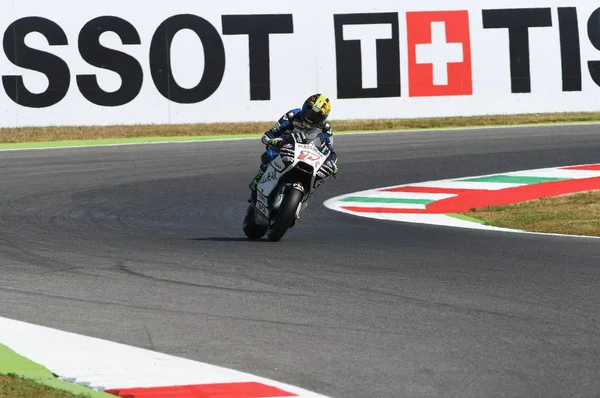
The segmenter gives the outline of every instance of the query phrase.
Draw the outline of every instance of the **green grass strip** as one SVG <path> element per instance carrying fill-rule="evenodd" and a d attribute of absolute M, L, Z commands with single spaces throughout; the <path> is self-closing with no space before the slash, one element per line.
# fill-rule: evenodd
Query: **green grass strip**
<path fill-rule="evenodd" d="M 500 175 L 494 175 L 492 176 L 488 176 L 472 178 L 456 180 L 462 182 L 470 182 L 493 183 L 500 183 L 521 184 L 525 184 L 529 185 L 547 182 L 559 181 L 568 180 L 564 178 L 552 178 L 540 177 L 522 176 Z"/>
<path fill-rule="evenodd" d="M 43 385 L 60 390 L 69 392 L 76 395 L 93 398 L 116 398 L 112 395 L 96 391 L 83 386 L 62 381 L 54 376 L 48 369 L 18 354 L 0 343 L 0 374 L 21 376 L 20 377 L 31 380 Z"/>
<path fill-rule="evenodd" d="M 387 203 L 391 204 L 395 203 L 402 204 L 413 204 L 426 205 L 434 202 L 433 200 L 421 199 L 412 199 L 394 198 L 372 197 L 360 197 L 355 196 L 351 197 L 347 197 L 339 201 L 344 202 L 370 203 Z"/>
<path fill-rule="evenodd" d="M 487 225 L 485 221 L 477 218 L 471 217 L 461 214 L 456 213 L 452 213 L 450 214 L 446 214 L 446 216 L 447 216 L 465 221 L 471 222 L 483 225 Z"/>
<path fill-rule="evenodd" d="M 207 141 L 214 140 L 258 138 L 263 134 L 258 132 L 250 134 L 225 134 L 194 136 L 181 135 L 177 136 L 159 136 L 128 138 L 118 138 L 83 140 L 71 140 L 30 142 L 8 143 L 0 144 L 0 150 L 29 149 L 37 149 L 63 147 L 90 146 L 100 146 L 126 144 L 138 144 L 170 142 Z M 577 121 L 565 120 L 516 123 L 512 124 L 494 123 L 489 124 L 453 125 L 449 122 L 441 122 L 434 126 L 394 127 L 394 126 L 367 128 L 358 127 L 354 129 L 343 130 L 335 129 L 336 121 L 332 121 L 336 135 L 403 133 L 425 131 L 447 131 L 504 128 L 516 128 L 531 127 L 589 125 L 599 124 L 599 119 Z M 551 113 L 548 118 L 552 117 Z"/>
<path fill-rule="evenodd" d="M 15 149 L 49 148 L 83 146 L 95 146 L 118 145 L 127 144 L 150 143 L 175 142 L 201 141 L 227 139 L 259 138 L 261 135 L 250 134 L 248 135 L 239 135 L 199 136 L 175 137 L 144 137 L 134 138 L 112 139 L 84 140 L 53 141 L 47 142 L 16 143 L 0 144 L 0 150 Z"/>

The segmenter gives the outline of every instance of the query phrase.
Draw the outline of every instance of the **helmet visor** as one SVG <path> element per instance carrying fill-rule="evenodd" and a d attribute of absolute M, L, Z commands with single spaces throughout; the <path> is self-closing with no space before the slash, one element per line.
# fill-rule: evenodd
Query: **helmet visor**
<path fill-rule="evenodd" d="M 325 115 L 322 115 L 320 111 L 315 111 L 315 109 L 311 107 L 307 111 L 303 113 L 302 117 L 302 121 L 304 125 L 311 127 L 315 125 L 319 125 L 325 121 L 326 117 Z"/>
<path fill-rule="evenodd" d="M 302 121 L 305 126 L 311 126 L 318 125 L 324 122 L 327 118 L 330 112 L 330 103 L 329 99 L 325 96 L 321 94 L 317 94 L 309 98 L 304 104 L 302 110 Z"/>

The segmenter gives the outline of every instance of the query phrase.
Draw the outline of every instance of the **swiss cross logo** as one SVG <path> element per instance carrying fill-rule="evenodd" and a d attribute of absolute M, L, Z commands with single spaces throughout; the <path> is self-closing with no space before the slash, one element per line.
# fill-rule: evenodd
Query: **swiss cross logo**
<path fill-rule="evenodd" d="M 409 68 L 409 96 L 414 97 L 466 95 L 473 95 L 469 16 L 468 11 L 456 11 L 408 12 L 407 17 Z"/>

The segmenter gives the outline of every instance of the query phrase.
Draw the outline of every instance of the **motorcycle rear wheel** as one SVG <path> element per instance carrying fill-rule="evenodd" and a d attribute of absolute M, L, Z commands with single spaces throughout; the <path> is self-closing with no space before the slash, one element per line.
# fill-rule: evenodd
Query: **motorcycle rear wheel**
<path fill-rule="evenodd" d="M 268 229 L 267 236 L 271 241 L 276 242 L 280 241 L 290 227 L 295 218 L 297 208 L 303 198 L 303 193 L 295 189 L 291 189 L 289 193 L 285 197 L 275 220 Z"/>

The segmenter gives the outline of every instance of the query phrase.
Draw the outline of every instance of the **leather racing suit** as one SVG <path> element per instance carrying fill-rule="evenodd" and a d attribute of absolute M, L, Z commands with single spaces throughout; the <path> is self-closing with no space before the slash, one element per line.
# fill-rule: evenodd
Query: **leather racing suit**
<path fill-rule="evenodd" d="M 330 153 L 327 162 L 322 166 L 328 169 L 329 174 L 335 175 L 338 171 L 337 164 L 337 154 L 334 147 L 333 140 L 333 134 L 331 125 L 327 122 L 309 127 L 304 126 L 301 119 L 301 108 L 291 110 L 282 116 L 273 128 L 264 133 L 261 139 L 262 143 L 267 146 L 267 150 L 262 154 L 261 159 L 260 171 L 250 185 L 250 189 L 254 190 L 260 179 L 266 170 L 269 163 L 279 155 L 279 151 L 271 147 L 274 141 L 278 141 L 283 134 L 291 132 L 296 128 L 306 131 L 316 129 L 320 130 L 324 134 Z"/>

